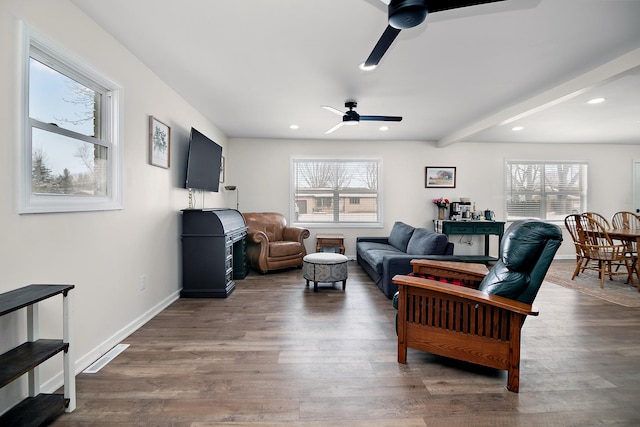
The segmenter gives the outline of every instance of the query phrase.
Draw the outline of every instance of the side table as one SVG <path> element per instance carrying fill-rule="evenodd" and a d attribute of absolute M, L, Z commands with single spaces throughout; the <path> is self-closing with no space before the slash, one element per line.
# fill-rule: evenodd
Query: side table
<path fill-rule="evenodd" d="M 316 234 L 316 252 L 335 252 L 327 249 L 335 249 L 339 250 L 339 253 L 344 255 L 345 251 L 344 242 L 344 235 L 340 234 Z"/>

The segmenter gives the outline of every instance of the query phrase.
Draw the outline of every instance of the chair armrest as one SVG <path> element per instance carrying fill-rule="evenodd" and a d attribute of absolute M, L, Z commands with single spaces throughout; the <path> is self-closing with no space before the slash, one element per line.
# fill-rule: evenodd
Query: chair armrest
<path fill-rule="evenodd" d="M 247 240 L 253 243 L 257 243 L 260 244 L 264 242 L 264 243 L 268 243 L 268 239 L 267 235 L 263 231 L 257 230 L 248 230 L 247 235 Z"/>
<path fill-rule="evenodd" d="M 477 290 L 436 281 L 412 276 L 400 275 L 393 276 L 393 282 L 398 285 L 402 295 L 403 285 L 416 288 L 424 289 L 429 291 L 451 296 L 461 298 L 481 304 L 488 305 L 520 314 L 538 316 L 538 310 L 532 305 L 495 295 L 487 294 Z"/>
<path fill-rule="evenodd" d="M 466 263 L 447 260 L 427 259 L 415 259 L 410 262 L 413 267 L 413 272 L 417 274 L 427 274 L 443 278 L 452 279 L 463 279 L 469 281 L 477 281 L 479 284 L 489 271 L 485 264 L 475 263 Z"/>
<path fill-rule="evenodd" d="M 307 229 L 296 227 L 285 227 L 283 230 L 283 241 L 296 241 L 303 244 L 303 240 L 310 236 L 310 231 Z"/>

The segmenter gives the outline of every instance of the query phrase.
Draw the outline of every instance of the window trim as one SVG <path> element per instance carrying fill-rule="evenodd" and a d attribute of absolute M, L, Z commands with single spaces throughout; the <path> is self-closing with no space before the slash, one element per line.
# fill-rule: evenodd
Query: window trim
<path fill-rule="evenodd" d="M 508 202 L 510 194 L 508 193 L 509 185 L 507 178 L 507 171 L 510 165 L 517 164 L 526 164 L 546 166 L 549 165 L 558 165 L 562 164 L 569 165 L 582 165 L 587 167 L 586 178 L 586 188 L 583 194 L 579 195 L 583 201 L 582 211 L 588 211 L 589 195 L 589 181 L 590 165 L 587 160 L 535 160 L 513 159 L 505 159 L 504 164 L 503 176 L 504 178 L 503 201 L 503 207 L 505 215 L 507 221 L 514 221 L 521 218 L 515 218 L 509 217 Z M 563 219 L 548 219 L 545 214 L 545 218 L 536 218 L 542 221 L 549 222 L 554 222 L 558 223 L 563 221 Z M 540 195 L 543 196 L 550 193 L 541 190 Z M 545 185 L 541 182 L 541 186 L 544 190 Z"/>
<path fill-rule="evenodd" d="M 295 226 L 309 228 L 364 228 L 384 228 L 383 207 L 384 207 L 383 198 L 383 160 L 381 157 L 337 156 L 308 156 L 300 155 L 290 157 L 290 167 L 289 171 L 290 179 L 289 215 L 291 224 Z M 295 210 L 295 197 L 296 193 L 294 167 L 296 161 L 305 161 L 350 162 L 348 161 L 358 162 L 375 161 L 378 165 L 378 188 L 377 192 L 378 204 L 378 221 L 365 223 L 351 222 L 308 222 L 296 221 Z"/>
<path fill-rule="evenodd" d="M 19 144 L 17 164 L 18 168 L 18 214 L 119 210 L 123 208 L 123 194 L 122 190 L 123 174 L 123 150 L 121 146 L 123 139 L 123 90 L 121 86 L 84 63 L 49 39 L 26 24 L 22 22 L 22 45 L 20 51 L 20 93 L 18 97 L 20 115 Z M 32 157 L 31 130 L 32 120 L 29 116 L 29 62 L 32 54 L 46 65 L 64 73 L 84 84 L 88 83 L 101 89 L 103 95 L 101 105 L 103 120 L 101 124 L 103 140 L 99 143 L 109 148 L 107 183 L 107 194 L 103 196 L 81 196 L 58 194 L 32 194 Z M 67 132 L 60 129 L 55 133 L 64 134 Z M 95 143 L 97 137 L 88 142 Z"/>

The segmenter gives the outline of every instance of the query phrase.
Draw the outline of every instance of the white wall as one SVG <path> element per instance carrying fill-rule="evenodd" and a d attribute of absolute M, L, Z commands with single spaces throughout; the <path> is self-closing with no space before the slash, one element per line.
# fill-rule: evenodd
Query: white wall
<path fill-rule="evenodd" d="M 240 211 L 279 211 L 289 217 L 289 173 L 291 156 L 305 155 L 314 156 L 378 156 L 383 158 L 383 209 L 384 229 L 335 229 L 310 228 L 311 235 L 306 244 L 308 250 L 314 249 L 315 234 L 330 231 L 343 233 L 345 237 L 346 255 L 355 257 L 355 240 L 357 236 L 383 236 L 388 234 L 394 221 L 400 220 L 409 224 L 432 229 L 437 210 L 430 200 L 442 196 L 455 200 L 467 196 L 476 202 L 477 209 L 492 209 L 500 220 L 505 218 L 503 192 L 505 159 L 556 160 L 585 160 L 589 162 L 589 210 L 597 211 L 609 217 L 618 210 L 632 210 L 632 159 L 640 157 L 640 145 L 591 145 L 494 143 L 459 143 L 443 148 L 437 148 L 434 144 L 425 142 L 399 142 L 238 139 L 229 140 L 227 178 L 240 189 Z M 424 185 L 425 166 L 455 166 L 457 170 L 457 185 L 455 189 L 426 189 Z M 474 236 L 472 247 L 459 243 L 460 236 L 451 236 L 457 254 L 480 254 L 483 250 L 482 237 Z M 565 240 L 557 257 L 573 258 L 575 253 L 569 236 L 565 234 Z M 497 253 L 497 237 L 491 239 L 491 254 Z M 235 202 L 230 195 L 229 207 Z"/>
<path fill-rule="evenodd" d="M 187 207 L 187 191 L 181 188 L 190 126 L 196 127 L 224 147 L 227 143 L 225 136 L 119 44 L 66 0 L 3 0 L 0 4 L 0 116 L 1 141 L 0 150 L 0 221 L 2 232 L 0 248 L 0 293 L 32 283 L 70 283 L 76 285 L 74 311 L 75 352 L 79 370 L 84 368 L 155 313 L 176 298 L 180 289 L 179 210 Z M 124 87 L 124 210 L 86 213 L 18 215 L 16 199 L 19 138 L 18 91 L 18 50 L 21 19 L 81 60 Z M 148 115 L 155 116 L 170 126 L 172 131 L 171 170 L 148 165 Z M 25 340 L 25 309 L 0 319 L 0 353 Z M 41 336 L 51 338 L 61 337 L 61 298 L 43 304 L 41 308 Z M 40 379 L 51 388 L 60 381 L 61 357 L 43 366 Z M 23 384 L 0 389 L 0 413 L 25 392 Z M 224 202 L 222 193 L 209 193 L 205 207 L 221 207 Z M 139 291 L 140 275 L 147 276 L 147 290 Z"/>

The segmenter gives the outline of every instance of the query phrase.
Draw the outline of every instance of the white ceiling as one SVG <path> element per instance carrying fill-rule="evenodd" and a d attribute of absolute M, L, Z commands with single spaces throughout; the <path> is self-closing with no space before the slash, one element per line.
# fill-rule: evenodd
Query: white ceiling
<path fill-rule="evenodd" d="M 317 139 L 415 140 L 436 141 L 441 147 L 459 141 L 640 143 L 640 0 L 510 0 L 431 14 L 421 26 L 402 31 L 375 71 L 363 72 L 357 66 L 365 60 L 387 25 L 386 5 L 380 0 L 111 0 L 71 0 L 230 137 Z M 389 124 L 389 131 L 379 132 L 379 122 L 361 122 L 359 126 L 342 127 L 330 135 L 323 134 L 341 118 L 319 107 L 324 104 L 343 110 L 346 99 L 356 99 L 360 115 L 403 115 L 403 122 Z M 598 95 L 607 98 L 604 103 L 589 106 L 586 101 Z M 518 133 L 510 129 L 517 124 L 525 128 Z M 295 131 L 288 128 L 292 123 L 301 127 Z"/>

